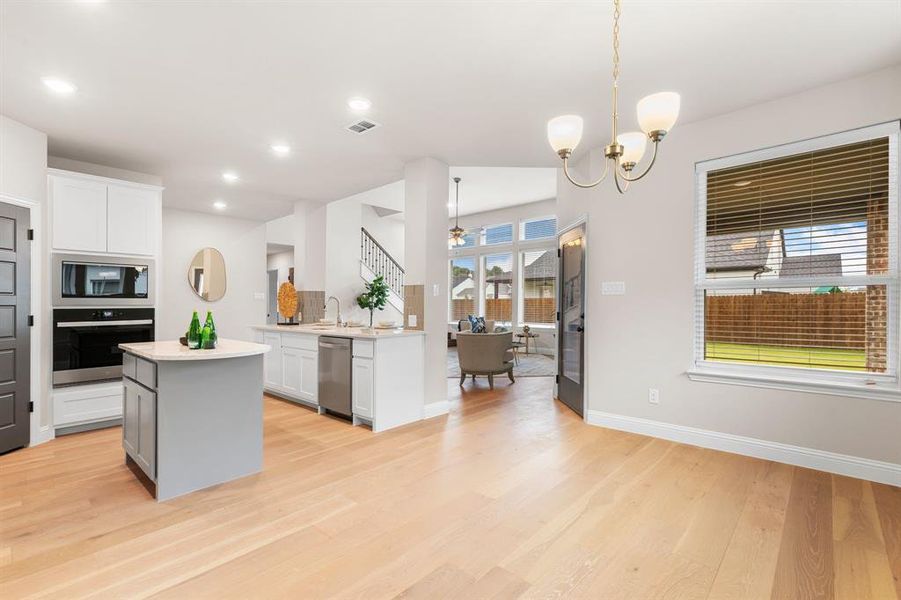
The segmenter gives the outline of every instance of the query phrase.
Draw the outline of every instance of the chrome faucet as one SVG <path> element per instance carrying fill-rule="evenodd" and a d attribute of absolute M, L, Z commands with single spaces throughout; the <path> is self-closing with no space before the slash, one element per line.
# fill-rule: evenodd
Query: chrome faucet
<path fill-rule="evenodd" d="M 340 300 L 334 296 L 330 296 L 323 307 L 324 310 L 327 310 L 328 302 L 332 300 L 335 300 L 337 308 L 336 326 L 342 326 L 343 324 L 341 317 L 340 308 Z"/>

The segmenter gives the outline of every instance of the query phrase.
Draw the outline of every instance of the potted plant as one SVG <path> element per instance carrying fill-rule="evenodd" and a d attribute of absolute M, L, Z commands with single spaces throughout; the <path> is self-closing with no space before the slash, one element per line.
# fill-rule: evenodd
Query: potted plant
<path fill-rule="evenodd" d="M 366 291 L 358 296 L 356 300 L 358 307 L 369 310 L 370 314 L 370 322 L 369 327 L 372 328 L 373 324 L 373 314 L 375 309 L 381 310 L 386 306 L 388 298 L 389 290 L 388 286 L 385 282 L 383 276 L 377 276 L 372 282 L 365 284 Z"/>

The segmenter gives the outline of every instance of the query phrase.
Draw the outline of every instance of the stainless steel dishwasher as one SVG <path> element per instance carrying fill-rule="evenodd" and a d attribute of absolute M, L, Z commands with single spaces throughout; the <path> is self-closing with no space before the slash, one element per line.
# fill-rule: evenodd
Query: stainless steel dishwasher
<path fill-rule="evenodd" d="M 320 336 L 318 344 L 318 396 L 319 406 L 329 412 L 350 418 L 352 417 L 352 340 L 347 338 Z"/>

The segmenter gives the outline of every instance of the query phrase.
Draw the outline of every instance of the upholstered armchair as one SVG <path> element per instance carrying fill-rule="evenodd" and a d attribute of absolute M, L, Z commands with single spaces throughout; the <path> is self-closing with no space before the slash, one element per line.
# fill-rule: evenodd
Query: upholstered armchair
<path fill-rule="evenodd" d="M 512 332 L 494 333 L 482 333 L 460 332 L 457 336 L 457 347 L 459 364 L 461 376 L 460 385 L 464 383 L 466 376 L 471 375 L 474 381 L 476 375 L 487 375 L 491 390 L 494 386 L 494 375 L 506 373 L 512 383 L 516 383 L 513 375 Z"/>

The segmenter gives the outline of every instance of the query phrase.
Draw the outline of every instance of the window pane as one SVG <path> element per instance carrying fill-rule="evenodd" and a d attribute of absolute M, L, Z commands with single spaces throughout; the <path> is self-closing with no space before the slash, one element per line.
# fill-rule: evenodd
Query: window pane
<path fill-rule="evenodd" d="M 456 258 L 450 261 L 451 278 L 450 291 L 450 321 L 458 321 L 476 313 L 476 298 L 475 271 L 476 264 L 474 256 L 466 258 Z"/>
<path fill-rule="evenodd" d="M 520 239 L 525 241 L 552 238 L 556 235 L 556 217 L 545 218 L 521 222 Z"/>
<path fill-rule="evenodd" d="M 832 278 L 853 275 L 875 275 L 888 273 L 889 241 L 888 192 L 889 188 L 889 158 L 888 137 L 713 171 L 707 173 L 706 268 L 708 278 L 733 278 L 761 279 L 811 277 Z"/>
<path fill-rule="evenodd" d="M 704 299 L 704 359 L 714 361 L 851 371 L 886 372 L 887 286 L 845 287 L 837 284 L 802 288 L 753 288 L 729 290 L 707 290 Z"/>
<path fill-rule="evenodd" d="M 499 323 L 510 323 L 512 319 L 512 291 L 513 287 L 512 270 L 512 253 L 507 253 L 486 255 L 483 257 L 485 306 L 485 320 L 493 320 Z"/>
<path fill-rule="evenodd" d="M 500 225 L 489 226 L 484 228 L 481 241 L 482 245 L 494 245 L 499 244 L 512 243 L 513 239 L 513 228 L 512 224 L 502 224 Z"/>
<path fill-rule="evenodd" d="M 541 250 L 521 252 L 521 265 L 523 300 L 523 312 L 520 318 L 522 322 L 527 324 L 556 323 L 556 290 L 557 262 L 556 249 Z"/>

